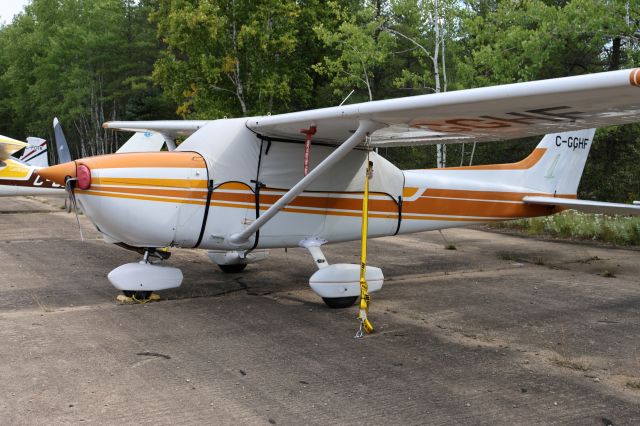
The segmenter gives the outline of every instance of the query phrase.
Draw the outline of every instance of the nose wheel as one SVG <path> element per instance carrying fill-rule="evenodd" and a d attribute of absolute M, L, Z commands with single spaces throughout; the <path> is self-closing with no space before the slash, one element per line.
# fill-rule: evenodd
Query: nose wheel
<path fill-rule="evenodd" d="M 141 300 L 141 301 L 150 299 L 153 292 L 149 291 L 137 291 L 123 290 L 122 292 L 124 296 L 135 300 Z"/>

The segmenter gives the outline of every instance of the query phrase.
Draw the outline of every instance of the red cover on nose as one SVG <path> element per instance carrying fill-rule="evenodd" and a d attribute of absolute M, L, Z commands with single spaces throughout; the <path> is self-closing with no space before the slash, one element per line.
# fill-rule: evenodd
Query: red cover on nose
<path fill-rule="evenodd" d="M 91 172 L 89 168 L 85 165 L 78 165 L 76 171 L 78 187 L 82 190 L 88 190 L 91 186 Z"/>

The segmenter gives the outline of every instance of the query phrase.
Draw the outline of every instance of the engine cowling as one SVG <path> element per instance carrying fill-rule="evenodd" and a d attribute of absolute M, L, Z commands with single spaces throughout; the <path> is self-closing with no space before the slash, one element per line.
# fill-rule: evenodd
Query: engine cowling
<path fill-rule="evenodd" d="M 78 183 L 74 191 L 80 207 L 97 228 L 113 242 L 120 242 L 139 247 L 162 247 L 172 245 L 190 247 L 196 244 L 201 230 L 207 196 L 208 172 L 205 160 L 196 152 L 167 152 L 124 153 L 92 157 L 82 159 L 41 170 L 40 174 L 49 179 L 64 185 L 68 178 L 77 179 Z"/>

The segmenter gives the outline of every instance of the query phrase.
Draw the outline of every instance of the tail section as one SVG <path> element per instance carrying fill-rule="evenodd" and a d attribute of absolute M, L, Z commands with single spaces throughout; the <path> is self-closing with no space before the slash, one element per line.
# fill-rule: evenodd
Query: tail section
<path fill-rule="evenodd" d="M 521 162 L 531 166 L 525 169 L 522 183 L 528 187 L 537 191 L 553 194 L 576 194 L 596 129 L 586 129 L 545 135 L 531 155 Z"/>
<path fill-rule="evenodd" d="M 28 137 L 27 140 L 28 145 L 23 152 L 19 159 L 27 163 L 32 166 L 39 167 L 49 167 L 47 142 L 43 139 L 35 137 Z"/>

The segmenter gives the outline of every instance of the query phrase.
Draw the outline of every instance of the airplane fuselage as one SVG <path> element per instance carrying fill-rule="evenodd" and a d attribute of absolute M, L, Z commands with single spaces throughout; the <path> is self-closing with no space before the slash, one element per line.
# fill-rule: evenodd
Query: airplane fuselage
<path fill-rule="evenodd" d="M 50 195 L 63 194 L 64 190 L 59 184 L 43 178 L 37 172 L 37 168 L 11 159 L 7 159 L 2 164 L 4 165 L 0 169 L 0 196 L 44 195 Z"/>

